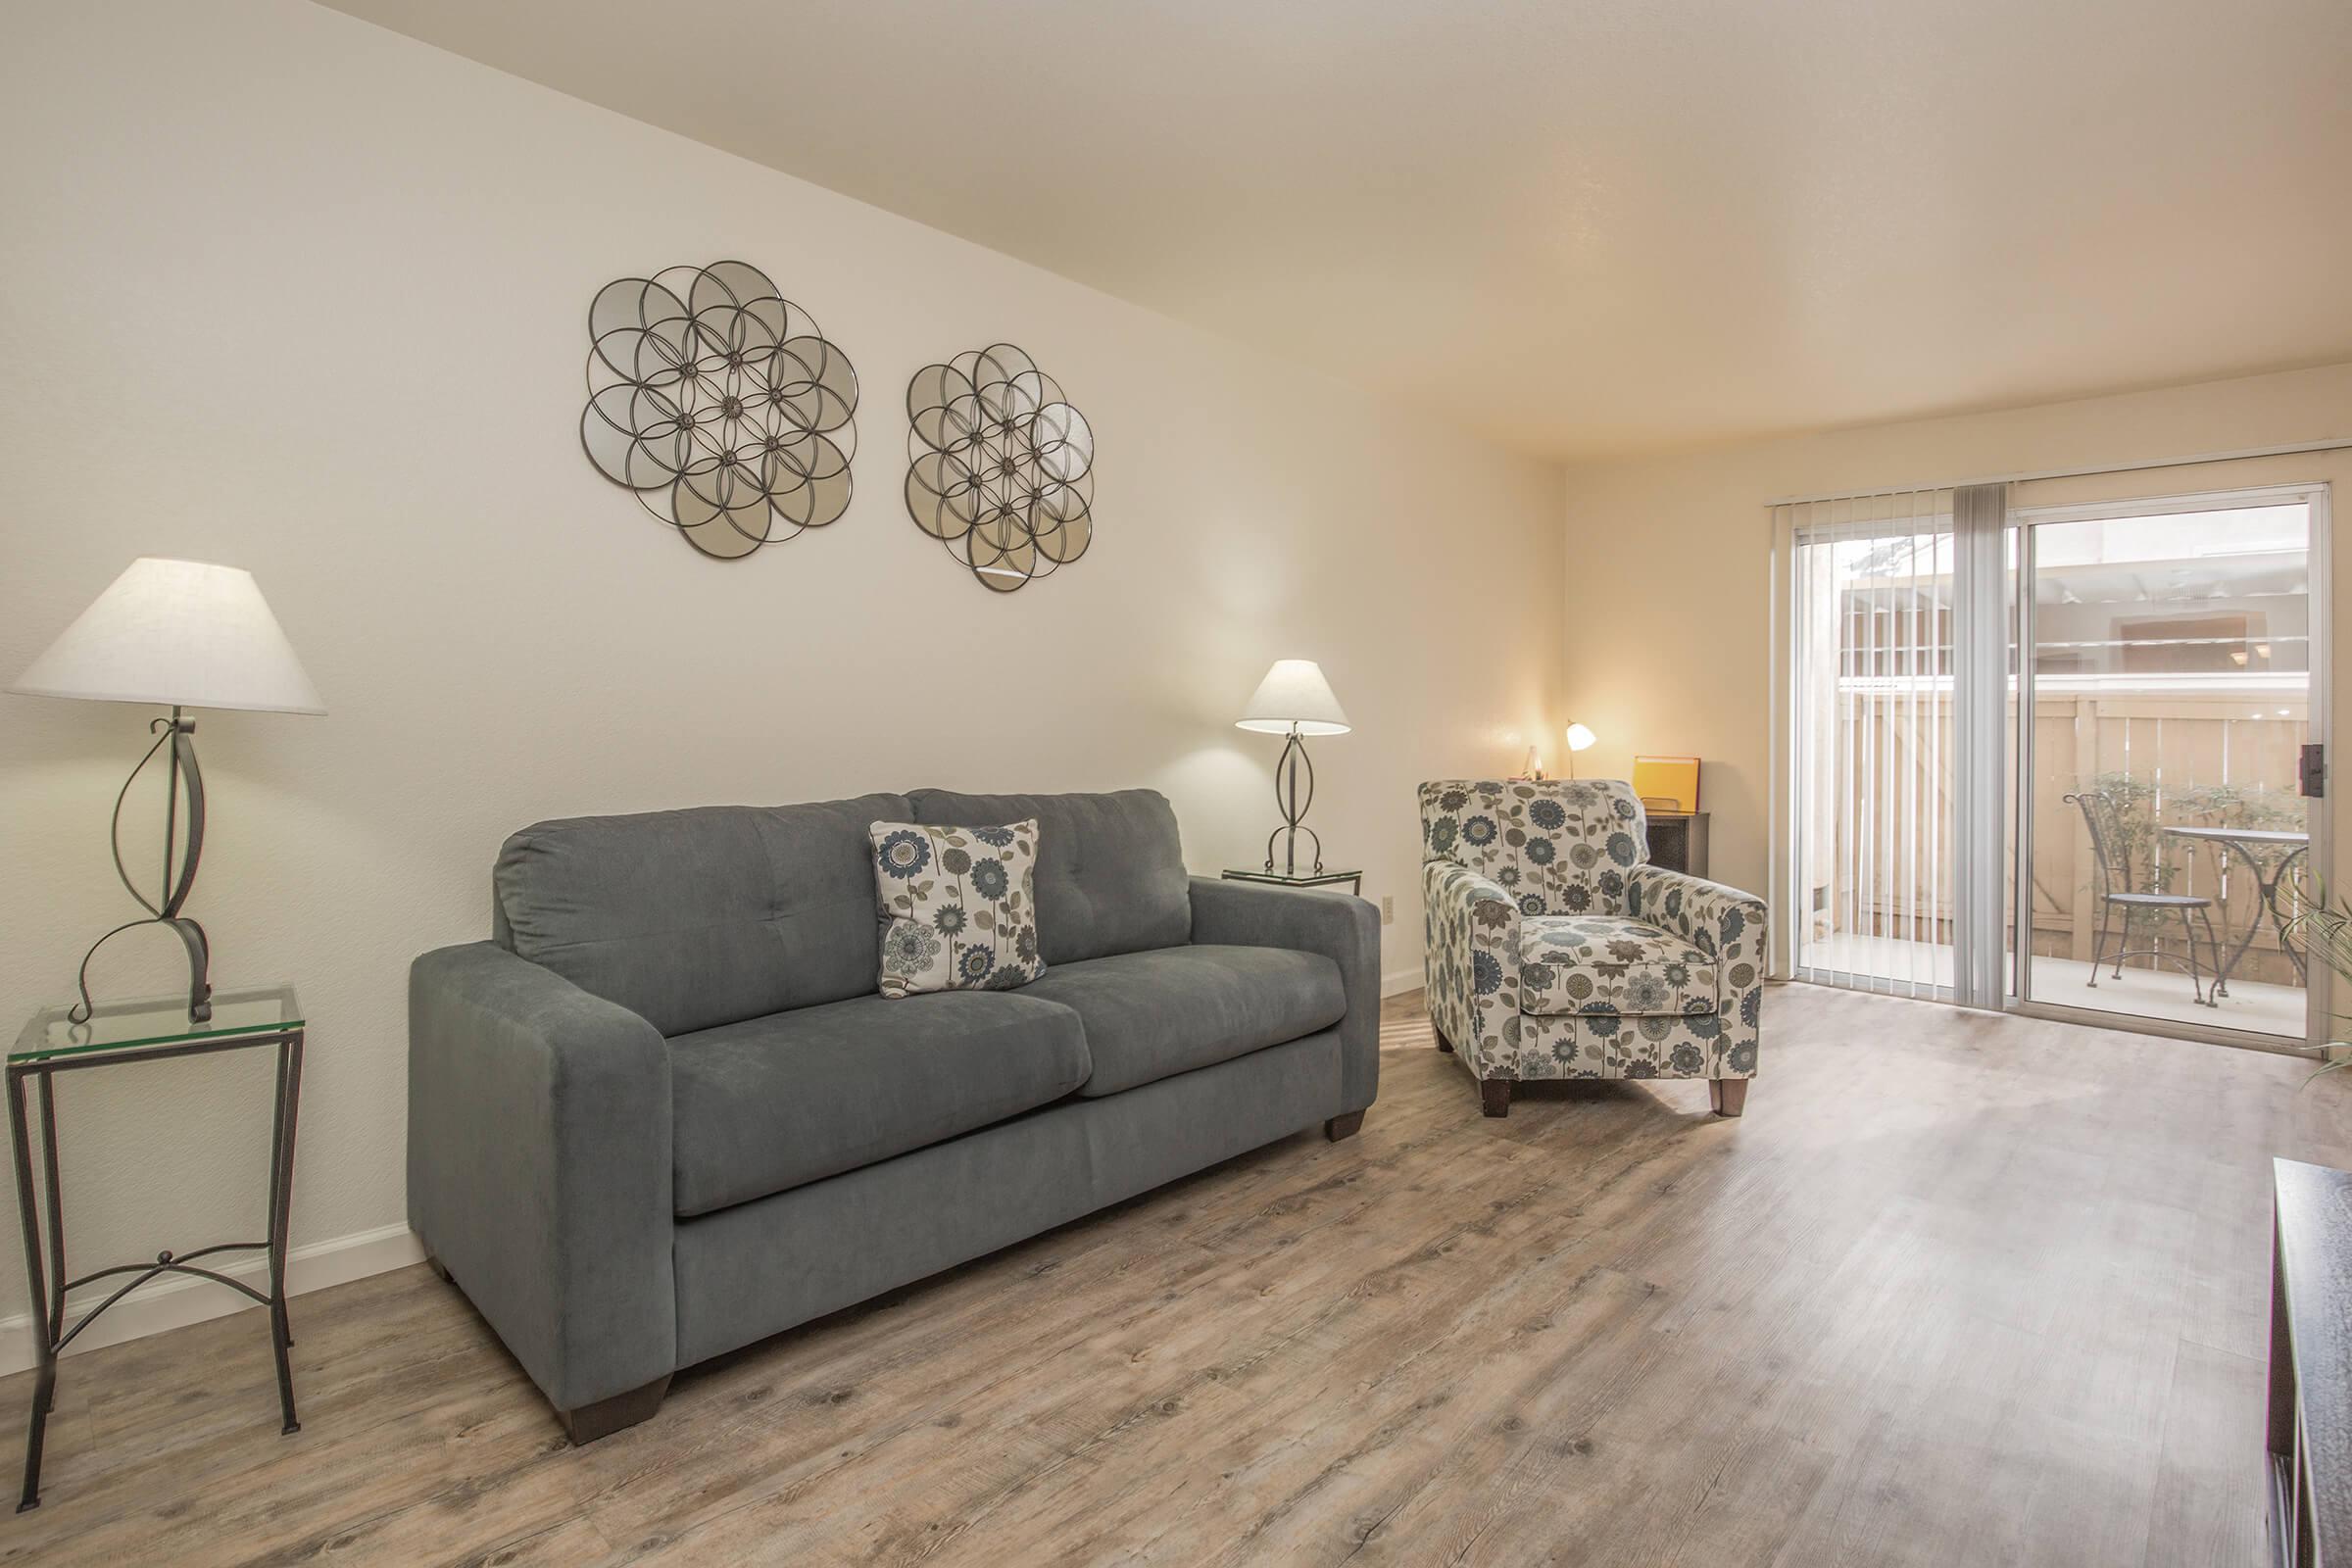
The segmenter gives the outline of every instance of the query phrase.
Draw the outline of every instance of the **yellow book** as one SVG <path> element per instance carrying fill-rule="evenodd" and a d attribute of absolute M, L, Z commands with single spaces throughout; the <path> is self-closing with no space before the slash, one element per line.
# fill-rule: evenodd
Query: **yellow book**
<path fill-rule="evenodd" d="M 1634 760 L 1632 785 L 1646 811 L 1693 813 L 1698 809 L 1700 759 L 1693 757 L 1639 756 Z"/>

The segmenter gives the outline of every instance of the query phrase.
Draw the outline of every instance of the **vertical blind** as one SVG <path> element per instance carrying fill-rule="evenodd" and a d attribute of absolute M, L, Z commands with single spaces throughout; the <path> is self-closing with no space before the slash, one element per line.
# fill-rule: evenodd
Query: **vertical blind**
<path fill-rule="evenodd" d="M 1973 935 L 2001 897 L 2002 798 L 1971 781 L 1998 775 L 2004 703 L 2003 486 L 1891 492 L 1781 506 L 1774 520 L 1791 543 L 1791 750 L 1796 785 L 1794 964 L 1807 979 L 1888 993 L 1998 1005 L 2001 954 Z"/>

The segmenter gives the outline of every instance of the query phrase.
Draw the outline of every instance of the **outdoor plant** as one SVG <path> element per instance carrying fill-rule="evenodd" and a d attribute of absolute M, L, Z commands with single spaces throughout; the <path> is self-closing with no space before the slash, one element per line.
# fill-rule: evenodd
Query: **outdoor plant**
<path fill-rule="evenodd" d="M 2298 945 L 2308 961 L 2324 964 L 2339 981 L 2352 985 L 2352 903 L 2330 898 L 2323 885 L 2309 884 L 2298 889 L 2299 908 L 2284 924 L 2285 939 Z M 2314 1079 L 2352 1064 L 2352 1043 L 2338 1037 L 2322 1048 L 2328 1063 L 2312 1075 Z M 2330 1015 L 2337 1032 L 2352 1019 L 2341 1012 Z"/>

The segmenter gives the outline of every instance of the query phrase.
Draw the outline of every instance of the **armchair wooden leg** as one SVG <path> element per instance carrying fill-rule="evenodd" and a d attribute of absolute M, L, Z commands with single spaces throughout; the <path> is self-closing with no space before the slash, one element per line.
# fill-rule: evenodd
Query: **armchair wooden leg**
<path fill-rule="evenodd" d="M 1730 1079 L 1714 1079 L 1709 1081 L 1712 1108 L 1715 1113 L 1727 1117 L 1738 1117 L 1742 1114 L 1750 1080 L 1742 1078 Z"/>
<path fill-rule="evenodd" d="M 1508 1114 L 1512 1091 L 1512 1080 L 1498 1078 L 1481 1079 L 1482 1110 L 1487 1117 L 1504 1117 Z"/>
<path fill-rule="evenodd" d="M 425 1261 L 432 1272 L 441 1282 L 454 1284 L 453 1275 L 436 1255 L 427 1254 Z"/>
<path fill-rule="evenodd" d="M 1337 1142 L 1352 1136 L 1361 1128 L 1366 1112 L 1360 1109 L 1328 1119 L 1324 1125 L 1328 1141 Z"/>
<path fill-rule="evenodd" d="M 1454 1047 L 1442 1031 L 1433 1026 L 1436 1046 L 1438 1051 L 1445 1054 L 1454 1054 Z"/>

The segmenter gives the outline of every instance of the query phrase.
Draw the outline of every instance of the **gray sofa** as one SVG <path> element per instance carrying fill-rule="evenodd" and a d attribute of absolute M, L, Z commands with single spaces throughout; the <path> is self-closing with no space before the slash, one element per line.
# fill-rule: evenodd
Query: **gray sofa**
<path fill-rule="evenodd" d="M 410 1219 L 440 1271 L 463 1289 L 554 1405 L 578 1443 L 651 1416 L 674 1372 L 1015 1242 L 1319 1122 L 1334 1139 L 1352 1133 L 1377 1093 L 1379 926 L 1358 898 L 1187 877 L 1172 810 L 1158 794 L 976 796 L 926 790 L 783 808 L 714 808 L 540 823 L 510 838 L 497 858 L 493 940 L 426 953 L 411 970 L 408 1182 Z M 1046 974 L 1021 990 L 880 998 L 876 900 L 867 825 L 879 819 L 986 827 L 1035 816 L 1041 823 L 1035 897 Z"/>

